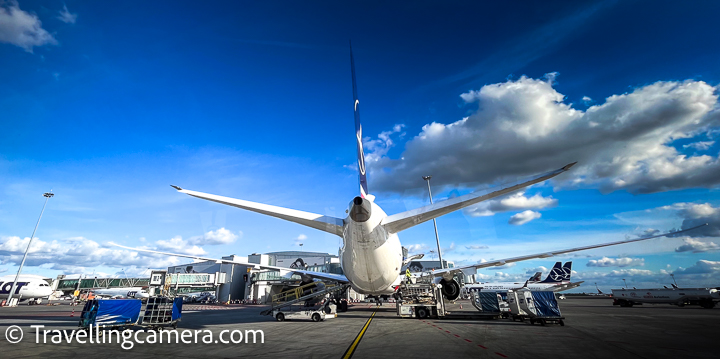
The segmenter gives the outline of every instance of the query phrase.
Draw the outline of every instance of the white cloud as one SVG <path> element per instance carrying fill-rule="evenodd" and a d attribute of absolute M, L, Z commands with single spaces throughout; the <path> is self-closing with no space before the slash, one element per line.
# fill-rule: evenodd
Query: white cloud
<path fill-rule="evenodd" d="M 299 246 L 302 246 L 304 240 L 308 238 L 306 235 L 302 234 L 298 235 L 294 240 L 295 244 Z"/>
<path fill-rule="evenodd" d="M 532 275 L 536 273 L 536 272 L 540 272 L 544 273 L 548 271 L 548 268 L 544 266 L 538 266 L 538 267 L 526 269 L 525 274 L 530 275 Z"/>
<path fill-rule="evenodd" d="M 551 196 L 545 197 L 538 193 L 531 197 L 526 197 L 524 192 L 517 192 L 503 198 L 485 201 L 473 206 L 468 207 L 463 211 L 468 215 L 473 217 L 486 216 L 491 216 L 499 212 L 523 210 L 524 209 L 542 209 L 548 207 L 553 207 L 557 205 L 558 201 Z"/>
<path fill-rule="evenodd" d="M 673 273 L 679 275 L 700 275 L 704 276 L 709 275 L 716 275 L 720 274 L 720 261 L 715 261 L 701 260 L 696 262 L 693 266 L 686 268 L 680 268 Z"/>
<path fill-rule="evenodd" d="M 685 244 L 680 246 L 675 249 L 676 252 L 690 252 L 697 253 L 720 249 L 720 245 L 713 242 L 705 242 L 697 239 L 689 238 L 684 239 Z"/>
<path fill-rule="evenodd" d="M 417 254 L 426 252 L 429 248 L 426 244 L 412 244 L 405 247 L 407 248 L 409 253 L 412 254 Z"/>
<path fill-rule="evenodd" d="M 69 273 L 90 273 L 95 267 L 104 266 L 114 268 L 127 268 L 135 267 L 145 269 L 149 266 L 156 268 L 165 268 L 169 266 L 178 264 L 179 260 L 175 257 L 144 253 L 112 247 L 107 247 L 96 242 L 82 237 L 74 237 L 59 241 L 46 242 L 35 237 L 25 266 L 41 266 L 48 269 L 59 270 Z M 0 263 L 5 264 L 10 263 L 19 264 L 30 239 L 13 236 L 0 238 Z"/>
<path fill-rule="evenodd" d="M 707 150 L 716 142 L 714 141 L 698 141 L 700 142 L 696 142 L 685 145 L 683 145 L 683 148 L 692 148 L 696 150 L 701 151 Z"/>
<path fill-rule="evenodd" d="M 76 22 L 77 18 L 77 14 L 70 13 L 66 5 L 63 5 L 63 10 L 59 11 L 59 16 L 57 16 L 57 19 L 61 20 L 62 22 L 74 24 Z"/>
<path fill-rule="evenodd" d="M 644 265 L 644 258 L 628 258 L 630 257 L 612 258 L 604 257 L 598 260 L 592 260 L 588 261 L 587 266 L 590 267 L 619 267 L 640 266 Z"/>
<path fill-rule="evenodd" d="M 466 248 L 472 250 L 483 249 L 487 249 L 490 247 L 486 245 L 467 245 Z"/>
<path fill-rule="evenodd" d="M 541 214 L 537 212 L 531 210 L 527 210 L 516 214 L 510 217 L 508 223 L 512 225 L 522 225 L 536 219 L 540 218 Z"/>
<path fill-rule="evenodd" d="M 384 155 L 369 164 L 372 187 L 382 191 L 400 192 L 418 187 L 417 180 L 421 175 L 433 174 L 433 185 L 457 187 L 459 183 L 476 184 L 496 184 L 500 182 L 514 182 L 523 177 L 545 172 L 579 160 L 577 166 L 554 182 L 560 187 L 600 188 L 603 192 L 627 190 L 633 193 L 647 193 L 694 187 L 713 187 L 720 184 L 720 162 L 717 156 L 681 154 L 672 144 L 676 139 L 703 137 L 720 123 L 717 90 L 703 81 L 659 82 L 637 88 L 633 92 L 607 97 L 604 102 L 590 107 L 585 111 L 574 109 L 549 81 L 521 77 L 517 80 L 488 85 L 461 95 L 465 101 L 477 103 L 477 111 L 470 116 L 449 124 L 433 122 L 424 126 L 419 134 L 407 142 L 400 158 L 394 159 Z"/>
<path fill-rule="evenodd" d="M 223 227 L 214 231 L 209 231 L 205 233 L 202 237 L 194 237 L 189 239 L 188 242 L 192 244 L 201 245 L 216 245 L 229 244 L 234 242 L 242 236 L 242 232 L 237 232 L 240 234 L 236 235 L 229 230 Z"/>
<path fill-rule="evenodd" d="M 686 233 L 693 237 L 720 237 L 720 208 L 714 207 L 708 203 L 699 204 L 693 203 L 676 203 L 670 208 L 678 210 L 678 214 L 683 220 L 681 228 L 686 229 L 698 226 L 707 223 L 707 225 Z"/>
<path fill-rule="evenodd" d="M 42 24 L 37 15 L 26 12 L 20 9 L 17 1 L 9 1 L 5 2 L 0 2 L 0 42 L 9 43 L 20 47 L 31 53 L 33 52 L 33 47 L 47 45 L 47 44 L 56 45 L 58 44 L 57 40 L 48 32 L 42 28 Z"/>
<path fill-rule="evenodd" d="M 176 236 L 168 240 L 158 240 L 156 243 L 157 247 L 161 249 L 180 254 L 199 255 L 203 255 L 207 253 L 200 247 L 196 245 L 190 243 L 190 240 L 184 241 L 181 236 Z"/>

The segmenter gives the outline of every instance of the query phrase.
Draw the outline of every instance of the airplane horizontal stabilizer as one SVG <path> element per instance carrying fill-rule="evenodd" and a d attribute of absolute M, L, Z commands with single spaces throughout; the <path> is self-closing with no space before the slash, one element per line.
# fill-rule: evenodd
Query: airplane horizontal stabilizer
<path fill-rule="evenodd" d="M 343 237 L 343 220 L 338 218 L 275 206 L 210 194 L 183 189 L 177 186 L 170 185 L 180 192 L 199 198 L 208 200 L 232 206 L 282 219 L 323 231 Z"/>
<path fill-rule="evenodd" d="M 254 263 L 204 257 L 193 255 L 172 253 L 124 246 L 113 242 L 109 242 L 111 245 L 130 250 L 141 252 L 159 254 L 169 256 L 173 256 L 208 261 L 213 261 L 217 263 L 223 263 L 236 264 L 250 266 L 257 269 L 261 269 L 276 270 L 281 272 L 281 276 L 287 273 L 295 273 L 308 276 L 315 278 L 329 280 L 344 283 L 350 283 L 346 276 L 337 274 L 309 271 L 283 267 L 266 265 L 262 265 Z"/>
<path fill-rule="evenodd" d="M 538 176 L 525 182 L 508 187 L 502 188 L 493 192 L 485 194 L 481 192 L 476 192 L 439 202 L 426 206 L 389 216 L 382 221 L 382 224 L 387 231 L 391 233 L 396 233 L 424 222 L 483 201 L 488 200 L 549 179 L 569 170 L 569 169 L 578 162 L 574 162 L 559 169 Z"/>
<path fill-rule="evenodd" d="M 638 238 L 593 245 L 540 253 L 527 255 L 523 256 L 496 260 L 475 264 L 451 268 L 439 269 L 430 271 L 429 275 L 436 277 L 441 276 L 449 278 L 461 271 L 465 269 L 473 268 L 478 269 L 496 266 L 538 258 L 546 258 L 562 254 L 597 248 L 612 246 L 622 244 L 642 241 L 665 236 L 675 236 L 681 233 L 687 232 L 708 225 L 707 223 L 690 228 L 684 230 L 676 231 L 648 237 Z"/>

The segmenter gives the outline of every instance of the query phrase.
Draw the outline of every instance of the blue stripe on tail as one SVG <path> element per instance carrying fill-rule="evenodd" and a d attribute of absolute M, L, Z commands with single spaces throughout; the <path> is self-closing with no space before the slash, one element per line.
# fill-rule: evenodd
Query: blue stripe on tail
<path fill-rule="evenodd" d="M 359 107 L 359 101 L 357 93 L 357 88 L 355 71 L 354 60 L 350 41 L 351 68 L 354 110 L 354 116 L 356 136 L 357 146 L 357 155 L 359 175 L 360 189 L 362 197 L 364 197 L 369 193 L 368 191 L 366 175 L 366 171 L 363 146 L 362 141 L 362 127 L 360 122 Z"/>

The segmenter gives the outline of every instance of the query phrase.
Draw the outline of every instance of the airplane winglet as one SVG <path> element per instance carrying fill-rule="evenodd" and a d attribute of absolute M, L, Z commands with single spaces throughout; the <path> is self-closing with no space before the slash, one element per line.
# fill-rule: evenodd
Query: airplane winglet
<path fill-rule="evenodd" d="M 565 172 L 566 171 L 568 170 L 576 164 L 578 163 L 577 161 L 572 163 L 571 163 L 567 165 L 562 168 Z"/>
<path fill-rule="evenodd" d="M 182 191 L 182 188 L 178 187 L 180 186 L 171 185 L 170 186 L 179 191 Z"/>

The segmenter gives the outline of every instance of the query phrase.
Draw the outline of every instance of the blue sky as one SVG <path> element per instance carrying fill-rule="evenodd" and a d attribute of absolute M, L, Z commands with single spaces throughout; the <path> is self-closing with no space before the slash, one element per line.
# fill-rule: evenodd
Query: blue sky
<path fill-rule="evenodd" d="M 339 238 L 293 224 L 177 194 L 169 185 L 341 217 L 348 202 L 357 194 L 348 39 L 353 42 L 371 191 L 388 215 L 420 206 L 428 201 L 421 175 L 432 174 L 435 200 L 511 181 L 580 161 L 570 174 L 511 196 L 439 218 L 438 226 L 446 257 L 459 264 L 626 238 L 654 230 L 661 232 L 703 221 L 711 222 L 710 229 L 685 238 L 675 238 L 580 253 L 557 260 L 574 259 L 576 277 L 604 288 L 618 287 L 624 278 L 635 286 L 668 283 L 672 272 L 680 284 L 718 286 L 720 215 L 718 144 L 714 143 L 720 128 L 718 100 L 720 37 L 713 24 L 720 5 L 709 2 L 559 2 L 498 4 L 414 2 L 391 4 L 380 2 L 255 3 L 221 2 L 200 6 L 195 2 L 67 2 L 3 1 L 0 10 L 0 272 L 13 273 L 42 206 L 42 193 L 52 189 L 56 194 L 47 207 L 25 272 L 52 276 L 62 273 L 137 273 L 179 262 L 176 258 L 147 257 L 107 246 L 108 242 L 215 256 L 298 249 L 337 253 Z M 554 263 L 553 259 L 479 271 L 484 280 L 516 280 Z M 435 245 L 432 224 L 427 223 L 400 233 L 402 244 L 426 254 Z"/>

